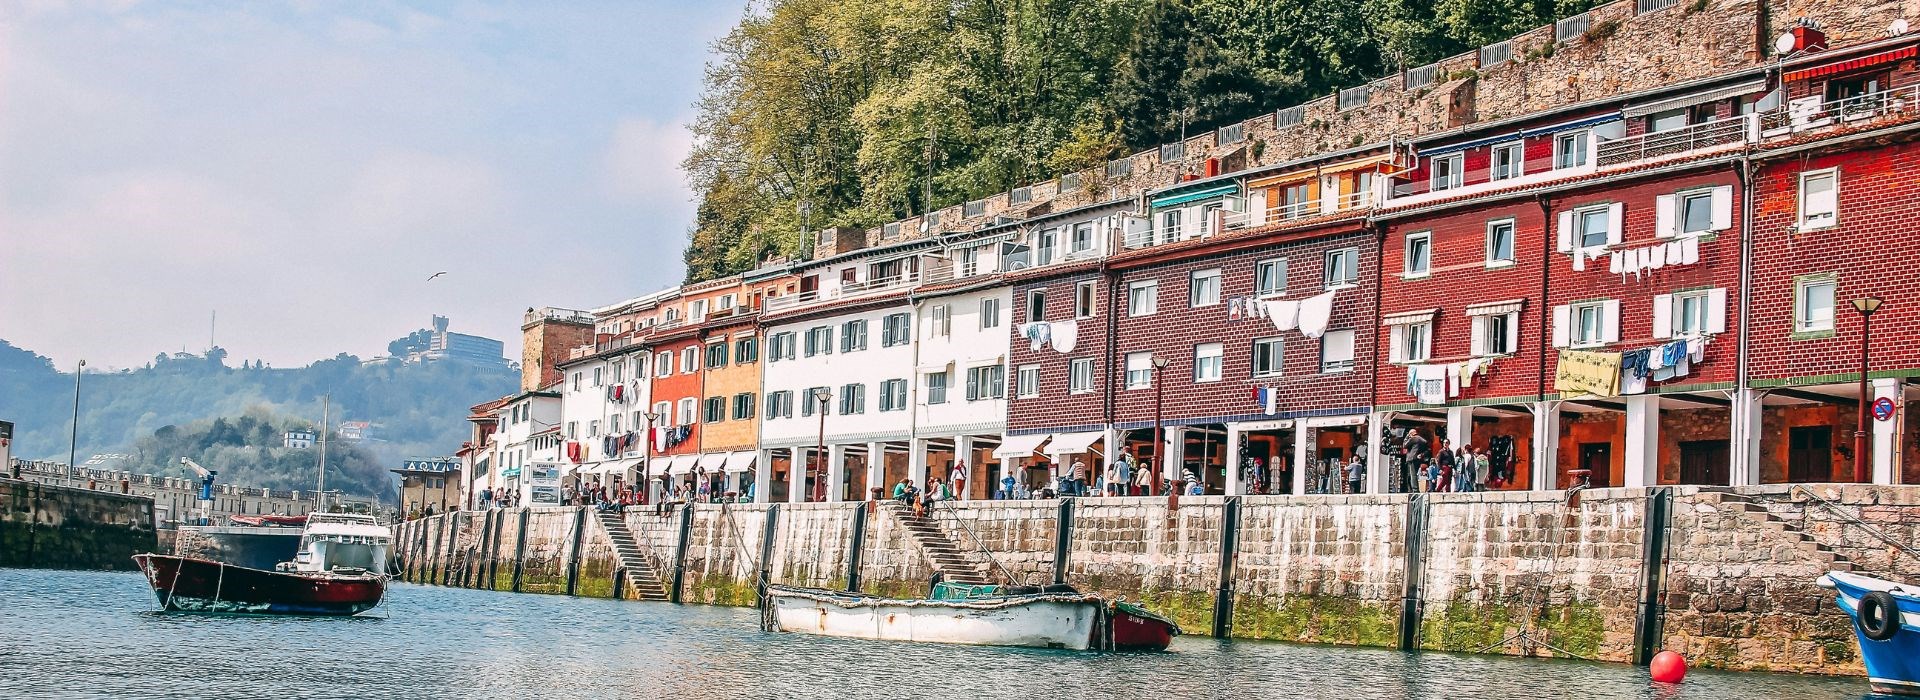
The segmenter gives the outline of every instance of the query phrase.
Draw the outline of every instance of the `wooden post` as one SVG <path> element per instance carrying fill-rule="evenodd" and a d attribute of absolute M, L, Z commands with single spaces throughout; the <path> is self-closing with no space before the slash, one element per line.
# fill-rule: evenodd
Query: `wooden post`
<path fill-rule="evenodd" d="M 576 593 L 578 580 L 580 560 L 580 552 L 583 542 L 586 506 L 576 506 L 570 546 L 567 553 L 565 594 L 573 597 Z"/>
<path fill-rule="evenodd" d="M 522 591 L 522 585 L 525 559 L 526 539 L 529 517 L 529 509 L 524 507 L 519 510 L 518 519 L 518 532 L 511 576 L 511 591 L 517 593 Z"/>
<path fill-rule="evenodd" d="M 445 538 L 447 525 L 444 517 L 436 517 L 434 525 L 435 532 L 433 546 L 431 550 L 431 562 L 425 578 L 427 583 L 432 583 L 438 580 L 443 566 L 443 550 L 442 543 Z"/>
<path fill-rule="evenodd" d="M 861 585 L 861 572 L 865 535 L 869 509 L 877 507 L 874 501 L 866 501 L 859 504 L 854 510 L 846 576 L 846 591 L 859 593 Z"/>
<path fill-rule="evenodd" d="M 1226 497 L 1223 509 L 1220 562 L 1212 631 L 1214 638 L 1225 638 L 1231 635 L 1231 622 L 1234 598 L 1234 575 L 1237 556 L 1237 544 L 1239 539 L 1241 500 L 1238 495 Z"/>
<path fill-rule="evenodd" d="M 1075 498 L 1064 498 L 1059 501 L 1056 525 L 1056 537 L 1053 566 L 1053 584 L 1065 584 L 1067 580 L 1070 552 L 1071 535 L 1073 527 L 1073 513 Z"/>
<path fill-rule="evenodd" d="M 688 503 L 682 507 L 680 524 L 677 538 L 671 587 L 669 592 L 669 601 L 677 604 L 682 602 L 687 557 L 690 541 L 694 504 Z"/>
<path fill-rule="evenodd" d="M 1403 561 L 1404 580 L 1397 649 L 1408 650 L 1418 648 L 1419 628 L 1423 617 L 1422 582 L 1424 571 L 1424 561 L 1423 550 L 1429 505 L 1422 494 L 1410 494 L 1402 517 L 1406 540 Z"/>
<path fill-rule="evenodd" d="M 442 568 L 440 579 L 440 585 L 444 586 L 451 585 L 454 579 L 454 556 L 458 549 L 458 544 L 460 521 L 457 513 L 446 513 L 441 516 L 448 524 L 447 529 L 449 533 L 446 539 L 445 564 Z"/>
<path fill-rule="evenodd" d="M 1641 593 L 1634 629 L 1634 663 L 1641 665 L 1648 665 L 1661 646 L 1663 634 L 1665 607 L 1663 596 L 1673 501 L 1672 488 L 1661 487 L 1653 490 L 1648 494 L 1643 521 L 1643 547 L 1641 581 Z"/>
<path fill-rule="evenodd" d="M 505 512 L 499 509 L 492 509 L 488 512 L 495 521 L 492 540 L 486 562 L 486 572 L 485 581 L 487 590 L 497 590 L 497 581 L 500 541 L 503 535 Z"/>

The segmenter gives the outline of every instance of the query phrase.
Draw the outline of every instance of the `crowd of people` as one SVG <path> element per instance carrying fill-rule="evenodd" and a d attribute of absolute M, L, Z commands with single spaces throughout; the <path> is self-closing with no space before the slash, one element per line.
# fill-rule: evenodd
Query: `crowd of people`
<path fill-rule="evenodd" d="M 1494 461 L 1489 448 L 1464 442 L 1457 445 L 1451 440 L 1437 439 L 1437 446 L 1424 435 L 1420 429 L 1409 430 L 1399 452 L 1404 480 L 1417 485 L 1420 492 L 1477 492 L 1500 487 L 1503 476 L 1494 467 Z"/>

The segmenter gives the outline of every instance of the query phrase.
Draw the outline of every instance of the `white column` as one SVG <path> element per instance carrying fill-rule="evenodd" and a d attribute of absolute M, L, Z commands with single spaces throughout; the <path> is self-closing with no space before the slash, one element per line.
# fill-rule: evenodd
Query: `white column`
<path fill-rule="evenodd" d="M 1629 488 L 1651 487 L 1658 484 L 1660 399 L 1657 395 L 1637 395 L 1625 397 L 1626 411 L 1625 424 L 1625 445 L 1623 485 Z"/>
<path fill-rule="evenodd" d="M 1533 404 L 1534 416 L 1534 428 L 1532 436 L 1533 449 L 1531 469 L 1532 489 L 1537 490 L 1557 490 L 1557 456 L 1560 427 L 1560 407 L 1558 401 L 1542 401 Z"/>
<path fill-rule="evenodd" d="M 761 503 L 769 502 L 772 482 L 772 450 L 766 449 L 759 449 L 756 456 L 753 491 L 754 495 L 754 502 Z"/>
<path fill-rule="evenodd" d="M 1760 445 L 1762 437 L 1763 393 L 1754 389 L 1730 391 L 1729 470 L 1730 486 L 1756 485 L 1760 484 Z"/>
<path fill-rule="evenodd" d="M 1163 427 L 1164 438 L 1161 446 L 1163 475 L 1170 481 L 1182 478 L 1185 455 L 1185 428 L 1177 427 Z"/>
<path fill-rule="evenodd" d="M 1474 408 L 1470 406 L 1456 406 L 1446 408 L 1447 448 L 1456 449 L 1471 442 L 1473 423 Z"/>
<path fill-rule="evenodd" d="M 1226 482 L 1226 494 L 1231 495 L 1240 495 L 1244 493 L 1243 487 L 1242 466 L 1243 457 L 1240 445 L 1241 431 L 1237 423 L 1227 423 L 1226 428 L 1226 438 L 1225 461 L 1227 475 Z"/>
<path fill-rule="evenodd" d="M 889 496 L 893 485 L 886 482 L 885 467 L 885 442 L 870 442 L 867 446 L 867 482 L 870 489 L 877 486 L 882 489 L 882 498 Z"/>
<path fill-rule="evenodd" d="M 790 460 L 788 475 L 788 503 L 804 503 L 806 499 L 806 487 L 805 474 L 808 462 L 807 453 L 811 448 L 794 447 L 789 448 Z"/>
<path fill-rule="evenodd" d="M 956 495 L 960 500 L 971 500 L 970 493 L 973 487 L 972 482 L 979 479 L 992 479 L 986 470 L 978 469 L 979 465 L 975 463 L 973 455 L 974 440 L 971 435 L 959 435 L 954 437 L 955 445 L 954 451 L 956 464 L 964 464 L 966 477 L 969 483 L 963 487 L 963 492 Z M 993 484 L 989 481 L 986 493 L 991 494 Z"/>
<path fill-rule="evenodd" d="M 1291 493 L 1295 495 L 1304 495 L 1307 491 L 1307 468 L 1312 450 L 1312 429 L 1307 426 L 1307 421 L 1303 418 L 1295 420 L 1295 439 L 1292 475 Z"/>
<path fill-rule="evenodd" d="M 1869 419 L 1873 422 L 1871 438 L 1873 484 L 1888 485 L 1898 483 L 1901 472 L 1900 436 L 1903 435 L 1904 403 L 1903 378 L 1882 378 L 1871 380 L 1872 400 L 1877 401 L 1882 398 L 1890 400 L 1895 408 L 1893 414 L 1888 420 L 1881 420 L 1869 413 Z"/>
<path fill-rule="evenodd" d="M 1365 488 L 1367 493 L 1378 494 L 1388 493 L 1390 489 L 1390 466 L 1382 451 L 1385 426 L 1392 414 L 1385 412 L 1373 412 L 1368 415 L 1366 438 L 1367 450 L 1365 457 Z"/>
<path fill-rule="evenodd" d="M 909 478 L 913 479 L 915 485 L 924 489 L 929 482 L 927 472 L 928 452 L 928 443 L 925 439 L 917 438 L 909 438 Z"/>
<path fill-rule="evenodd" d="M 842 444 L 828 445 L 827 471 L 828 470 L 826 491 L 828 502 L 840 502 L 846 499 L 843 493 L 843 482 L 846 471 L 847 445 Z"/>

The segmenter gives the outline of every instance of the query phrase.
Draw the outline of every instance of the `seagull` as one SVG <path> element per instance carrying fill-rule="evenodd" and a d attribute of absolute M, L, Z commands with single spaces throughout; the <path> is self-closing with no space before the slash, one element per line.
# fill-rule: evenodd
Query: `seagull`
<path fill-rule="evenodd" d="M 442 272 L 437 272 L 430 276 L 426 281 L 430 282 L 439 277 L 448 273 L 445 271 L 440 271 Z"/>

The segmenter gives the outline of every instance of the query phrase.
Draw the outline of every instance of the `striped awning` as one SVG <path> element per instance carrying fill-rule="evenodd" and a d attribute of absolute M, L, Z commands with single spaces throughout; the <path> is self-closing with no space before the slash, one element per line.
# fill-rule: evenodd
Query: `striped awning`
<path fill-rule="evenodd" d="M 1766 86 L 1766 80 L 1757 80 L 1724 87 L 1695 92 L 1654 102 L 1631 106 L 1621 111 L 1624 116 L 1633 118 L 1754 93 L 1764 90 Z"/>
<path fill-rule="evenodd" d="M 1526 299 L 1515 299 L 1513 300 L 1477 304 L 1466 306 L 1465 311 L 1468 316 L 1481 316 L 1500 315 L 1519 312 L 1523 309 Z"/>
<path fill-rule="evenodd" d="M 1382 317 L 1382 324 L 1387 326 L 1404 325 L 1429 321 L 1439 313 L 1440 309 L 1434 308 L 1388 314 Z"/>
<path fill-rule="evenodd" d="M 1227 196 L 1236 193 L 1239 188 L 1238 184 L 1229 184 L 1178 194 L 1170 195 L 1152 200 L 1151 206 L 1156 208 L 1179 205 L 1210 198 Z"/>
<path fill-rule="evenodd" d="M 1888 63 L 1915 56 L 1920 47 L 1909 46 L 1840 62 L 1784 73 L 1783 82 L 1791 82 L 1840 73 L 1862 68 Z"/>

